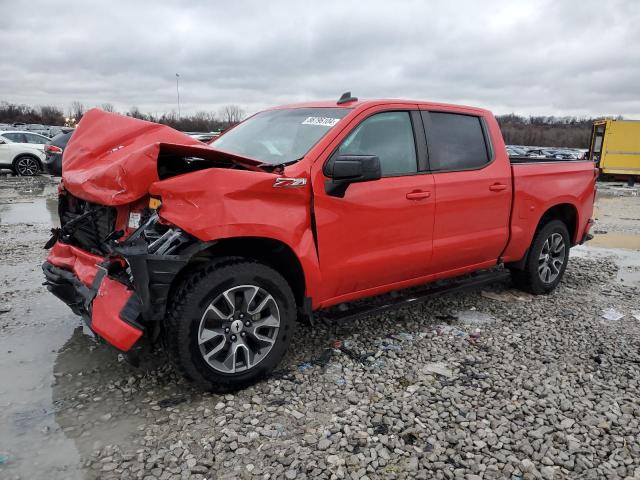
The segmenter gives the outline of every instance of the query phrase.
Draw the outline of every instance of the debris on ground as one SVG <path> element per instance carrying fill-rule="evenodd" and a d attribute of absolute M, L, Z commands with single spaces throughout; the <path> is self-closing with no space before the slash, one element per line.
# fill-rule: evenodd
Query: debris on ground
<path fill-rule="evenodd" d="M 428 374 L 433 374 L 442 376 L 448 378 L 453 378 L 454 376 L 452 371 L 445 363 L 441 362 L 432 362 L 424 365 L 422 369 L 423 373 Z"/>
<path fill-rule="evenodd" d="M 438 325 L 434 328 L 433 333 L 438 336 L 446 336 L 463 337 L 467 337 L 468 333 L 460 329 L 450 325 Z"/>
<path fill-rule="evenodd" d="M 496 301 L 507 302 L 530 302 L 533 300 L 534 296 L 528 293 L 512 290 L 507 290 L 499 292 L 489 291 L 483 290 L 481 293 L 482 296 Z"/>
<path fill-rule="evenodd" d="M 607 308 L 602 310 L 602 315 L 601 313 L 602 318 L 603 318 L 610 321 L 616 321 L 622 319 L 625 315 L 617 310 L 613 308 Z"/>
<path fill-rule="evenodd" d="M 158 402 L 158 406 L 162 408 L 173 407 L 178 405 L 187 401 L 187 397 L 183 396 L 176 396 L 174 397 L 166 398 L 159 401 Z"/>
<path fill-rule="evenodd" d="M 12 310 L 12 306 L 9 304 L 0 304 L 0 314 L 9 312 Z"/>
<path fill-rule="evenodd" d="M 487 324 L 495 322 L 496 320 L 492 315 L 474 310 L 466 310 L 462 311 L 457 311 L 453 313 L 459 322 L 467 324 Z"/>

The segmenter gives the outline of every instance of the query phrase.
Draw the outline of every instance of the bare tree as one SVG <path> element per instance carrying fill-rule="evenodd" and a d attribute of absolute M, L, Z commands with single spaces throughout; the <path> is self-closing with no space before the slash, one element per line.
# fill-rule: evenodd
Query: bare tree
<path fill-rule="evenodd" d="M 132 106 L 127 114 L 129 116 L 138 119 L 146 119 L 145 113 L 144 115 L 137 106 Z"/>
<path fill-rule="evenodd" d="M 73 101 L 71 104 L 69 111 L 69 117 L 74 119 L 76 121 L 74 122 L 79 122 L 85 112 L 85 107 L 82 102 L 77 101 Z"/>
<path fill-rule="evenodd" d="M 115 107 L 110 103 L 104 103 L 101 105 L 101 109 L 106 112 L 115 113 Z"/>
<path fill-rule="evenodd" d="M 64 115 L 62 110 L 58 107 L 49 105 L 50 106 L 40 106 L 40 120 L 43 124 L 50 125 L 60 125 L 64 124 Z"/>
<path fill-rule="evenodd" d="M 227 105 L 221 109 L 220 113 L 221 121 L 225 123 L 229 126 L 239 123 L 243 119 L 245 112 L 237 105 Z"/>

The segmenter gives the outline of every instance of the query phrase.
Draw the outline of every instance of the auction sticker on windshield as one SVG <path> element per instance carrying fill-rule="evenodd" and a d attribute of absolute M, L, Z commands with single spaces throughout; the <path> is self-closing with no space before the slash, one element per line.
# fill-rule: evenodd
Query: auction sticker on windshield
<path fill-rule="evenodd" d="M 301 123 L 304 125 L 311 125 L 331 127 L 335 126 L 339 122 L 340 118 L 320 117 L 309 116 Z"/>

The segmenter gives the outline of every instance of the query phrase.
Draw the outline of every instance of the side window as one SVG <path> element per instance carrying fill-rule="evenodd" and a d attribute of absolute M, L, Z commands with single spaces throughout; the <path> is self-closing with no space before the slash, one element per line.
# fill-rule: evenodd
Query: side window
<path fill-rule="evenodd" d="M 27 133 L 24 134 L 25 138 L 26 136 L 27 143 L 34 144 L 44 144 L 48 142 L 48 139 L 46 139 L 38 135 Z"/>
<path fill-rule="evenodd" d="M 424 123 L 428 126 L 427 139 L 430 146 L 430 162 L 433 170 L 456 170 L 477 169 L 489 163 L 488 151 L 480 118 L 472 115 L 457 114 L 438 112 L 422 112 Z"/>
<path fill-rule="evenodd" d="M 417 161 L 413 130 L 411 120 L 408 112 L 385 112 L 373 115 L 365 120 L 343 141 L 338 150 L 339 154 L 356 155 L 375 155 L 379 157 L 383 176 L 388 176 L 417 173 Z"/>
<path fill-rule="evenodd" d="M 19 132 L 21 133 L 15 132 L 17 133 L 8 133 L 4 135 L 7 138 L 13 142 L 18 143 L 28 143 L 25 136 L 26 134 Z"/>

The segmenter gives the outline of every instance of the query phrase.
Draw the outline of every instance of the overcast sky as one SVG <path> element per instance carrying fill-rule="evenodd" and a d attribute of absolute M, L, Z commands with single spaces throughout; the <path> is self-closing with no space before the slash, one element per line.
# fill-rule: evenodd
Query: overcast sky
<path fill-rule="evenodd" d="M 179 73 L 182 112 L 193 113 L 199 110 L 217 110 L 224 104 L 238 104 L 250 113 L 269 105 L 319 99 L 336 99 L 347 89 L 360 98 L 407 98 L 468 104 L 492 109 L 496 113 L 576 115 L 622 115 L 640 120 L 640 1 L 560 1 L 394 1 L 362 0 L 358 2 L 308 1 L 168 1 L 142 2 L 113 0 L 52 2 L 35 0 L 16 2 L 0 0 L 0 100 L 34 105 L 53 104 L 66 108 L 75 99 L 90 107 L 108 102 L 124 112 L 134 105 L 147 112 L 162 113 L 177 109 L 175 72 Z"/>

